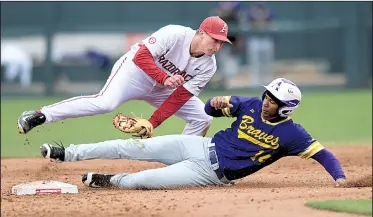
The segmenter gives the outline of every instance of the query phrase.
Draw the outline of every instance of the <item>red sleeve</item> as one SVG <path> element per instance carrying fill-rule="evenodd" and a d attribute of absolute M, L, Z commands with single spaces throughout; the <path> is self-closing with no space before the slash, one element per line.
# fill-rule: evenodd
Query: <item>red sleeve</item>
<path fill-rule="evenodd" d="M 154 128 L 158 127 L 161 123 L 172 115 L 182 107 L 193 95 L 187 90 L 182 86 L 179 86 L 161 105 L 153 114 L 149 120 L 149 121 L 153 126 Z"/>
<path fill-rule="evenodd" d="M 165 80 L 167 79 L 168 75 L 157 66 L 154 61 L 153 57 L 148 49 L 145 45 L 140 45 L 140 48 L 135 55 L 133 59 L 133 62 L 141 69 L 157 82 L 163 85 Z"/>

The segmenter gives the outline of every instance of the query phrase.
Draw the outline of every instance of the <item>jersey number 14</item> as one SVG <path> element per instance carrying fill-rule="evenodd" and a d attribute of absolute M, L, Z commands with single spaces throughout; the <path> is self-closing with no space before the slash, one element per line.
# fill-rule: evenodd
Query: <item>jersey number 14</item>
<path fill-rule="evenodd" d="M 258 162 L 260 163 L 264 163 L 263 162 L 271 157 L 271 155 L 269 154 L 261 156 L 264 152 L 264 150 L 259 150 L 261 151 L 258 151 L 255 155 L 251 157 L 251 160 L 254 161 L 258 158 Z"/>

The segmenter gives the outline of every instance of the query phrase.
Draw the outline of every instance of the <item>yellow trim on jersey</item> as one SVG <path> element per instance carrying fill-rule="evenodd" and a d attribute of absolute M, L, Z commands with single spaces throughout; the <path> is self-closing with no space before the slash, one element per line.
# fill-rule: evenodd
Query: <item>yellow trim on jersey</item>
<path fill-rule="evenodd" d="M 222 108 L 221 110 L 224 116 L 229 117 L 227 113 L 227 112 L 226 108 Z"/>
<path fill-rule="evenodd" d="M 325 148 L 317 141 L 314 142 L 307 148 L 302 152 L 297 155 L 299 156 L 303 159 L 307 159 L 311 157 L 315 154 Z"/>
<path fill-rule="evenodd" d="M 291 117 L 288 117 L 285 119 L 275 123 L 270 122 L 266 120 L 261 116 L 262 122 L 267 124 L 270 125 L 274 126 L 290 120 L 291 120 Z"/>
<path fill-rule="evenodd" d="M 230 108 L 229 107 L 221 109 L 222 112 L 224 116 L 228 117 L 232 117 L 230 110 Z M 231 96 L 225 96 L 225 98 L 228 104 L 230 103 Z"/>
<path fill-rule="evenodd" d="M 247 140 L 254 144 L 258 145 L 266 149 L 277 149 L 279 146 L 279 144 L 277 144 L 273 146 L 269 144 L 267 144 L 256 139 L 255 138 L 248 135 L 239 129 L 238 132 L 238 138 Z"/>

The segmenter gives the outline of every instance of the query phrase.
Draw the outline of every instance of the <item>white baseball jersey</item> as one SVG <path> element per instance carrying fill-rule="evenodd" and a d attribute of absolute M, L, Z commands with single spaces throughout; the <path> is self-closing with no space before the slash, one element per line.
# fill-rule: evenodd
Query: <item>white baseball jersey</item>
<path fill-rule="evenodd" d="M 152 55 L 157 66 L 169 75 L 174 75 L 178 74 L 183 76 L 185 81 L 183 86 L 191 93 L 197 97 L 199 94 L 215 73 L 217 68 L 214 54 L 211 56 L 205 55 L 198 58 L 192 57 L 190 54 L 190 45 L 196 33 L 196 31 L 188 27 L 177 25 L 167 25 L 154 33 L 142 41 L 143 43 L 148 49 Z M 125 55 L 133 58 L 139 49 L 139 44 L 137 43 L 131 47 L 131 50 Z M 157 84 L 159 86 L 163 85 Z"/>
<path fill-rule="evenodd" d="M 215 57 L 206 55 L 199 58 L 191 57 L 189 52 L 191 42 L 197 31 L 187 27 L 173 25 L 169 25 L 162 28 L 147 38 L 143 40 L 143 44 L 148 48 L 159 68 L 169 75 L 181 74 L 186 81 L 183 85 L 193 96 L 174 114 L 188 122 L 182 134 L 191 135 L 204 135 L 212 121 L 212 117 L 208 115 L 204 112 L 204 103 L 196 97 L 211 78 L 216 70 L 216 64 Z M 133 61 L 133 59 L 140 47 L 138 43 L 131 47 L 131 50 L 118 59 L 114 65 L 110 75 L 99 94 L 87 96 L 80 96 L 72 98 L 41 108 L 41 112 L 46 116 L 46 123 L 55 122 L 69 118 L 89 116 L 111 112 L 123 103 L 132 100 L 144 100 L 150 104 L 157 108 L 171 95 L 173 90 L 171 90 L 158 83 L 147 74 L 140 69 Z"/>

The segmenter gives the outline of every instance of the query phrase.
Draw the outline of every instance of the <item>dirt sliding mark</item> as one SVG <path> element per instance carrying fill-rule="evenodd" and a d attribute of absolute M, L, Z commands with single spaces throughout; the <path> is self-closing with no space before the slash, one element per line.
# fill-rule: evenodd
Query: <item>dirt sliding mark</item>
<path fill-rule="evenodd" d="M 92 217 L 99 216 L 161 217 L 182 216 L 195 217 L 206 216 L 231 217 L 252 216 L 274 216 L 278 217 L 299 216 L 327 216 L 334 217 L 355 215 L 321 211 L 305 207 L 304 203 L 309 200 L 318 200 L 348 198 L 372 198 L 372 146 L 343 146 L 329 148 L 339 159 L 349 180 L 349 186 L 345 188 L 334 188 L 332 179 L 316 161 L 310 160 L 304 160 L 294 157 L 282 159 L 252 175 L 236 182 L 234 186 L 224 187 L 190 188 L 170 190 L 148 190 L 90 189 L 81 184 L 81 174 L 91 171 L 106 173 L 135 172 L 146 169 L 163 167 L 163 164 L 136 161 L 120 160 L 94 160 L 82 162 L 66 163 L 57 163 L 38 158 L 22 159 L 2 159 L 1 166 L 1 216 L 13 217 L 18 216 L 36 217 L 53 216 L 58 212 L 58 216 Z M 10 194 L 11 187 L 16 184 L 39 180 L 53 180 L 65 182 L 77 185 L 80 191 L 79 195 L 58 195 L 18 196 Z"/>

